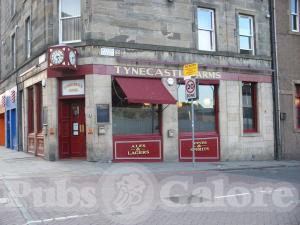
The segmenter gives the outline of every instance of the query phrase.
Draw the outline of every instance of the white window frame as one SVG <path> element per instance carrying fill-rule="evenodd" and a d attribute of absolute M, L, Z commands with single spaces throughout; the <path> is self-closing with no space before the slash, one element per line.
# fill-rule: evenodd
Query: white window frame
<path fill-rule="evenodd" d="M 198 7 L 197 10 L 197 31 L 198 43 L 198 47 L 197 45 L 198 50 L 205 51 L 216 51 L 216 43 L 215 26 L 215 10 L 201 7 Z M 213 29 L 205 29 L 200 27 L 199 22 L 198 13 L 201 9 L 201 11 L 206 11 L 210 13 L 211 14 L 212 28 Z M 204 50 L 199 48 L 199 31 L 203 31 L 210 32 L 211 36 L 210 45 L 210 50 Z"/>
<path fill-rule="evenodd" d="M 11 36 L 11 46 L 12 58 L 12 62 L 13 70 L 16 69 L 16 33 L 13 33 Z"/>
<path fill-rule="evenodd" d="M 31 21 L 31 17 L 30 16 L 26 18 L 25 23 L 25 27 L 26 31 L 25 38 L 26 54 L 26 58 L 29 59 L 31 56 L 31 48 L 32 44 L 31 46 L 32 36 L 32 29 L 31 25 L 32 25 Z"/>
<path fill-rule="evenodd" d="M 294 32 L 299 32 L 299 1 L 297 0 L 291 0 L 290 3 L 290 10 L 291 16 L 290 20 L 291 24 L 291 31 Z M 296 13 L 292 12 L 292 4 L 295 2 L 297 6 L 296 11 Z M 294 28 L 293 25 L 294 20 L 293 19 L 295 16 L 296 18 L 296 24 L 297 28 L 296 30 L 292 29 Z"/>
<path fill-rule="evenodd" d="M 59 43 L 66 43 L 66 44 L 70 43 L 74 43 L 81 42 L 81 40 L 82 39 L 78 40 L 62 41 L 62 21 L 65 19 L 76 18 L 80 18 L 81 16 L 81 4 L 80 6 L 80 15 L 78 15 L 70 17 L 61 17 L 62 1 L 64 0 L 59 0 Z M 81 1 L 79 2 L 81 3 Z"/>
<path fill-rule="evenodd" d="M 250 20 L 250 28 L 251 30 L 250 35 L 241 35 L 240 33 L 240 27 L 239 30 L 239 50 L 243 50 L 252 51 L 252 55 L 256 54 L 255 53 L 254 42 L 254 23 L 253 25 L 254 18 L 253 16 L 247 15 L 239 14 L 238 20 L 239 19 L 238 23 L 240 23 L 240 18 L 246 18 Z M 251 48 L 249 49 L 242 49 L 240 45 L 240 38 L 241 36 L 244 37 L 249 37 L 250 39 Z"/>

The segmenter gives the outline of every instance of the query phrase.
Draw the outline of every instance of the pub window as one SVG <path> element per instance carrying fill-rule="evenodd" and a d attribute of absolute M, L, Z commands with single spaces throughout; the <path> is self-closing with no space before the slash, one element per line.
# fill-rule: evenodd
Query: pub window
<path fill-rule="evenodd" d="M 26 53 L 26 57 L 27 59 L 30 58 L 31 54 L 31 34 L 32 36 L 31 31 L 32 33 L 31 24 L 31 19 L 32 18 L 28 17 L 25 22 L 25 30 L 26 28 L 25 33 L 26 31 L 25 37 L 25 41 Z"/>
<path fill-rule="evenodd" d="M 143 103 L 145 104 L 134 104 L 128 103 L 126 99 L 124 94 L 121 89 L 115 81 L 113 81 L 112 99 L 112 113 L 113 135 L 140 134 L 159 134 L 160 130 L 159 121 L 159 114 L 160 109 L 158 105 Z"/>
<path fill-rule="evenodd" d="M 215 101 L 216 93 L 216 86 L 212 85 L 199 85 L 198 90 L 199 99 L 196 101 L 194 101 L 195 119 L 195 132 L 202 132 L 217 131 L 216 120 L 216 99 Z M 185 84 L 179 84 L 178 89 L 178 100 L 177 104 L 178 110 L 178 114 L 179 132 L 192 132 L 191 121 L 191 102 L 185 99 Z"/>
<path fill-rule="evenodd" d="M 34 133 L 34 94 L 33 87 L 29 87 L 28 90 L 28 133 Z"/>
<path fill-rule="evenodd" d="M 36 108 L 37 126 L 37 133 L 42 133 L 43 127 L 43 120 L 42 116 L 43 112 L 43 100 L 42 89 L 42 85 L 43 84 L 39 83 L 35 85 L 36 89 Z"/>
<path fill-rule="evenodd" d="M 60 20 L 59 29 L 59 37 L 60 43 L 65 43 L 80 42 L 81 40 L 81 1 L 79 0 L 60 0 L 60 9 L 59 16 Z"/>
<path fill-rule="evenodd" d="M 108 123 L 109 121 L 109 104 L 100 104 L 96 106 L 97 108 L 97 123 Z"/>
<path fill-rule="evenodd" d="M 244 82 L 243 81 L 242 88 L 242 92 L 243 112 L 243 127 L 244 133 L 248 133 L 257 132 L 257 105 L 256 101 L 257 103 L 256 83 Z"/>
<path fill-rule="evenodd" d="M 295 32 L 298 32 L 299 30 L 299 11 L 298 0 L 290 0 L 291 18 L 291 30 Z"/>
<path fill-rule="evenodd" d="M 296 128 L 299 129 L 300 129 L 300 84 L 297 84 L 296 87 L 295 103 L 296 111 Z"/>
<path fill-rule="evenodd" d="M 197 20 L 198 28 L 198 48 L 199 50 L 208 51 L 215 51 L 215 31 L 214 14 L 214 10 L 203 8 L 198 8 L 197 12 L 197 16 L 198 22 Z"/>
<path fill-rule="evenodd" d="M 16 67 L 16 37 L 15 32 L 13 35 L 12 33 L 11 40 L 11 44 L 12 60 L 12 64 L 14 70 Z"/>
<path fill-rule="evenodd" d="M 243 15 L 239 15 L 239 39 L 240 53 L 243 54 L 249 54 L 254 55 L 254 34 L 253 17 L 251 16 Z"/>

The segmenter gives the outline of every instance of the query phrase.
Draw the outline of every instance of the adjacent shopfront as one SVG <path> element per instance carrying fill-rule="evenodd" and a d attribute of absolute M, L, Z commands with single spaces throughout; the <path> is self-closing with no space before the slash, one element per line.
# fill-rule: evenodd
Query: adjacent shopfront
<path fill-rule="evenodd" d="M 5 92 L 5 118 L 6 138 L 6 147 L 15 150 L 17 150 L 18 146 L 17 129 L 17 87 L 13 87 Z"/>
<path fill-rule="evenodd" d="M 26 113 L 24 117 L 25 121 L 27 122 L 27 126 L 25 128 L 27 136 L 27 149 L 29 153 L 39 156 L 44 156 L 44 145 L 43 122 L 43 90 L 42 83 L 41 81 L 27 87 L 26 88 Z"/>
<path fill-rule="evenodd" d="M 0 146 L 5 146 L 5 94 L 1 94 L 0 97 Z"/>

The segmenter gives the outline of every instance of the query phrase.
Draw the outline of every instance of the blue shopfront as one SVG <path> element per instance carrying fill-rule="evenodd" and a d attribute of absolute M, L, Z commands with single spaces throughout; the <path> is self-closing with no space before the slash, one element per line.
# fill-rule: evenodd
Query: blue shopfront
<path fill-rule="evenodd" d="M 6 109 L 5 114 L 6 126 L 5 124 L 6 130 L 6 147 L 15 150 L 17 150 L 18 146 L 17 129 L 17 87 L 15 87 L 5 92 L 6 104 L 5 103 Z"/>

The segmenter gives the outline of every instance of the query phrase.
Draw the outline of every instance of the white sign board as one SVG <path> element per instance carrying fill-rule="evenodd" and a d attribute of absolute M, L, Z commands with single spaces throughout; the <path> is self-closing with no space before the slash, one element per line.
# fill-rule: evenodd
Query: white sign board
<path fill-rule="evenodd" d="M 100 55 L 103 56 L 115 56 L 115 49 L 113 48 L 106 48 L 104 47 L 100 49 Z"/>
<path fill-rule="evenodd" d="M 185 95 L 187 100 L 190 100 L 197 99 L 197 86 L 196 79 L 189 79 L 185 80 Z"/>
<path fill-rule="evenodd" d="M 85 88 L 84 79 L 81 79 L 77 80 L 63 80 L 62 83 L 62 95 L 65 96 L 80 95 L 84 95 L 85 93 Z"/>

